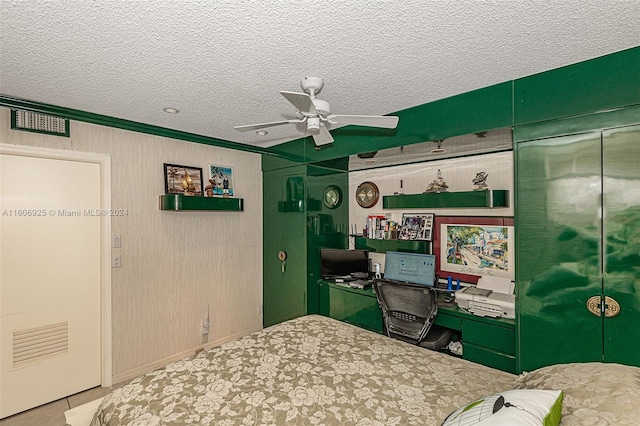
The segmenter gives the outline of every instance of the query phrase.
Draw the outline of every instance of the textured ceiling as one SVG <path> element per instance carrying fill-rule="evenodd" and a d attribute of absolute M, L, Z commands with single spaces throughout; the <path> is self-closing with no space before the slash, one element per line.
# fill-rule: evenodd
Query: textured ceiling
<path fill-rule="evenodd" d="M 271 128 L 266 137 L 234 131 L 232 126 L 290 119 L 296 110 L 279 94 L 279 90 L 300 91 L 299 80 L 308 75 L 326 79 L 320 98 L 331 102 L 332 113 L 382 115 L 454 95 L 637 46 L 640 39 L 640 0 L 460 0 L 316 1 L 264 0 L 160 1 L 0 0 L 0 93 L 7 95 L 267 148 L 305 135 L 295 124 Z M 176 107 L 181 113 L 172 116 L 163 112 L 163 107 Z"/>

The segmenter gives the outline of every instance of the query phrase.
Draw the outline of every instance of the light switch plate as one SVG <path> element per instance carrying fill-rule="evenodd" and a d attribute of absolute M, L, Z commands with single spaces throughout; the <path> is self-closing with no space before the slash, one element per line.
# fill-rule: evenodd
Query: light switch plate
<path fill-rule="evenodd" d="M 112 239 L 112 247 L 115 248 L 120 248 L 122 243 L 121 236 L 119 235 L 114 235 Z"/>

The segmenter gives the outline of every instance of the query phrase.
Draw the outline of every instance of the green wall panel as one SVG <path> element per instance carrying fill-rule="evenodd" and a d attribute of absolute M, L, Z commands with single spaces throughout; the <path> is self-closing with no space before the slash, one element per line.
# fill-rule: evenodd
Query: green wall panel
<path fill-rule="evenodd" d="M 523 78 L 514 81 L 514 124 L 516 125 L 590 113 L 616 107 L 640 104 L 640 84 L 638 84 L 640 72 L 640 47 L 634 48 Z"/>
<path fill-rule="evenodd" d="M 289 168 L 291 167 L 300 165 L 300 162 L 291 161 L 293 160 L 270 154 L 261 156 L 261 161 L 262 171 L 265 172 L 281 169 Z"/>
<path fill-rule="evenodd" d="M 637 105 L 580 116 L 523 125 L 515 127 L 513 133 L 514 143 L 525 141 L 558 136 L 567 135 L 624 126 L 632 124 L 640 123 L 640 105 Z"/>

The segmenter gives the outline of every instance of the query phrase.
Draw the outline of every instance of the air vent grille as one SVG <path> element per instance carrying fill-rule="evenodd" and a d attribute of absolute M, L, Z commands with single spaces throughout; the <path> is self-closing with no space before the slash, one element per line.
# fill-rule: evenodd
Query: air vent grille
<path fill-rule="evenodd" d="M 12 129 L 61 136 L 69 137 L 69 120 L 64 118 L 30 111 L 20 110 L 11 110 L 11 125 Z"/>
<path fill-rule="evenodd" d="M 68 322 L 63 322 L 54 324 L 23 330 L 13 332 L 13 368 L 17 368 L 39 363 L 44 360 L 63 355 L 68 354 Z"/>

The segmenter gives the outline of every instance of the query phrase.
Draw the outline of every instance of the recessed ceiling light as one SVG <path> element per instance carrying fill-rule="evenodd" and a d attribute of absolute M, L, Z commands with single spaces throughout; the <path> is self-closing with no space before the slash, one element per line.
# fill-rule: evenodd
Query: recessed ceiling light
<path fill-rule="evenodd" d="M 256 131 L 257 134 L 261 136 L 265 136 L 269 133 L 268 132 L 264 130 L 263 130 Z"/>
<path fill-rule="evenodd" d="M 179 110 L 174 108 L 168 107 L 166 108 L 164 108 L 163 111 L 170 114 L 176 114 L 180 111 Z"/>

